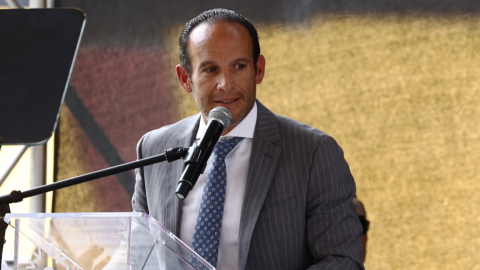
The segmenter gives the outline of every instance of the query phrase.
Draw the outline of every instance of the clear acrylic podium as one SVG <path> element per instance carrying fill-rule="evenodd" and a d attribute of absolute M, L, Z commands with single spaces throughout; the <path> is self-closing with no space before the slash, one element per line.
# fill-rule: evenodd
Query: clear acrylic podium
<path fill-rule="evenodd" d="M 14 269 L 23 270 L 37 269 L 44 270 L 71 270 L 75 269 L 94 270 L 124 270 L 192 269 L 215 269 L 157 221 L 145 213 L 65 213 L 43 214 L 6 214 L 5 221 L 14 227 L 15 237 Z"/>

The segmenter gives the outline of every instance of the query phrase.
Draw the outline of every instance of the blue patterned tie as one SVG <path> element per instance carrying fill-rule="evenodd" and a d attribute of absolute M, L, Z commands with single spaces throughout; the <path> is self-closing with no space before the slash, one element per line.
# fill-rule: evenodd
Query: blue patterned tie
<path fill-rule="evenodd" d="M 225 157 L 243 138 L 235 137 L 231 139 L 217 142 L 213 151 L 214 159 L 211 168 L 207 174 L 206 183 L 203 192 L 199 213 L 194 231 L 192 245 L 192 249 L 201 256 L 213 266 L 216 267 L 221 228 L 227 183 L 227 175 L 225 163 Z"/>

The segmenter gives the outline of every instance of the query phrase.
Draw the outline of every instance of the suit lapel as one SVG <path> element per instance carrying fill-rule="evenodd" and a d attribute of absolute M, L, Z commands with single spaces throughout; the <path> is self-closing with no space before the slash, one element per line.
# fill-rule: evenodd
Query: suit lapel
<path fill-rule="evenodd" d="M 258 114 L 252 148 L 252 155 L 250 161 L 249 170 L 241 213 L 239 235 L 238 269 L 244 269 L 246 264 L 251 239 L 256 222 L 270 187 L 271 182 L 280 157 L 281 147 L 272 144 L 281 139 L 276 116 L 257 100 Z"/>

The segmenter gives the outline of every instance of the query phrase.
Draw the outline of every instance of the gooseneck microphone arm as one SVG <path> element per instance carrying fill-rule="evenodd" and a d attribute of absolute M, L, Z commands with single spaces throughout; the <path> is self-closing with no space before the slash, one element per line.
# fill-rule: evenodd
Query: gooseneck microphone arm
<path fill-rule="evenodd" d="M 0 203 L 13 203 L 20 202 L 25 198 L 31 197 L 37 195 L 82 183 L 123 172 L 149 165 L 165 161 L 169 162 L 183 158 L 188 154 L 189 148 L 180 147 L 172 149 L 166 150 L 164 154 L 161 154 L 116 166 L 82 175 L 64 180 L 23 191 L 13 191 L 8 195 L 0 196 Z"/>
<path fill-rule="evenodd" d="M 172 149 L 166 150 L 164 154 L 157 155 L 105 169 L 82 175 L 57 182 L 23 191 L 15 190 L 8 195 L 0 196 L 0 239 L 5 239 L 6 230 L 8 226 L 4 219 L 6 214 L 10 212 L 9 204 L 20 202 L 25 198 L 26 198 L 52 191 L 104 177 L 123 172 L 149 165 L 165 161 L 169 162 L 180 159 L 184 159 L 189 152 L 190 148 L 185 148 L 181 147 Z M 5 241 L 2 244 L 0 241 L 0 262 L 2 259 L 2 254 Z"/>

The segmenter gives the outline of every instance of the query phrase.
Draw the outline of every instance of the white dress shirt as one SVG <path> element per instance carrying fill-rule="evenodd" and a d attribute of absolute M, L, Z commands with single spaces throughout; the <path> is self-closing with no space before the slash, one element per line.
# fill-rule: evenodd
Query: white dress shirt
<path fill-rule="evenodd" d="M 227 172 L 227 183 L 226 194 L 219 247 L 217 269 L 224 270 L 237 269 L 238 253 L 238 241 L 240 218 L 251 154 L 254 133 L 257 116 L 257 105 L 255 103 L 253 108 L 241 123 L 224 136 L 220 136 L 220 140 L 229 139 L 233 137 L 243 137 L 244 139 L 226 156 L 225 161 Z M 180 235 L 180 239 L 185 243 L 191 247 L 193 236 L 193 232 L 199 212 L 200 204 L 207 174 L 212 164 L 213 158 L 212 154 L 208 161 L 204 174 L 200 175 L 195 185 L 183 202 Z M 195 142 L 199 142 L 205 132 L 206 127 L 206 123 L 201 119 Z"/>

